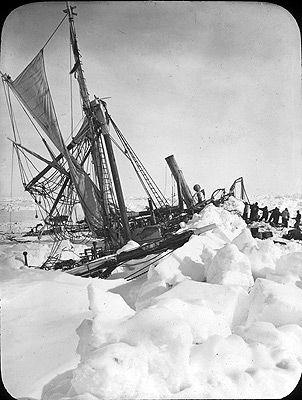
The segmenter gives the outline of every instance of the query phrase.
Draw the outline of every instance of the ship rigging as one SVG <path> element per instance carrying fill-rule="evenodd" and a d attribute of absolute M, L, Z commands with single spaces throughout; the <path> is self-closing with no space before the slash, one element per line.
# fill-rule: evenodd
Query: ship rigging
<path fill-rule="evenodd" d="M 46 230 L 59 238 L 72 238 L 79 232 L 98 238 L 105 238 L 106 248 L 119 247 L 133 237 L 130 225 L 131 214 L 127 213 L 119 174 L 112 143 L 114 142 L 130 161 L 149 199 L 149 213 L 143 213 L 155 222 L 161 222 L 171 207 L 168 202 L 110 115 L 105 100 L 95 96 L 91 101 L 84 76 L 82 60 L 77 41 L 74 20 L 74 8 L 67 3 L 67 7 L 64 11 L 68 17 L 70 29 L 70 42 L 75 64 L 69 72 L 77 79 L 84 117 L 81 127 L 66 146 L 61 133 L 47 80 L 44 62 L 44 49 L 53 35 L 18 77 L 14 80 L 6 74 L 1 75 L 6 87 L 6 95 L 10 112 L 14 135 L 13 145 L 17 155 L 22 181 L 25 189 L 33 198 L 42 212 Z M 50 160 L 22 145 L 16 134 L 17 130 L 10 98 L 10 91 L 14 94 L 31 120 L 50 156 Z M 71 219 L 72 213 L 78 203 L 83 210 L 84 218 L 75 225 Z M 34 167 L 31 156 L 47 164 L 44 168 L 30 178 L 33 173 L 28 170 Z M 116 132 L 121 144 L 119 146 L 109 133 L 110 127 Z M 59 154 L 55 154 L 47 140 L 41 135 L 40 130 L 46 135 Z"/>
<path fill-rule="evenodd" d="M 233 194 L 236 184 L 241 184 L 241 197 L 247 199 L 242 178 L 234 182 L 227 194 L 223 188 L 215 191 L 210 198 L 201 200 L 193 196 L 173 156 L 168 156 L 166 160 L 177 185 L 178 193 L 178 205 L 171 206 L 111 116 L 104 98 L 95 95 L 91 99 L 86 83 L 82 59 L 77 40 L 74 17 L 74 8 L 67 1 L 67 7 L 64 11 L 64 17 L 41 49 L 20 74 L 14 80 L 7 74 L 1 73 L 4 86 L 13 133 L 13 145 L 17 158 L 24 189 L 32 196 L 40 211 L 45 225 L 38 234 L 48 233 L 55 239 L 55 243 L 64 239 L 89 241 L 98 239 L 102 241 L 101 252 L 94 247 L 92 254 L 93 259 L 97 258 L 97 254 L 108 254 L 114 252 L 131 240 L 143 244 L 157 242 L 159 246 L 155 252 L 181 245 L 184 241 L 188 240 L 192 232 L 186 233 L 181 237 L 171 240 L 171 232 L 178 230 L 180 219 L 199 211 L 209 203 L 219 204 Z M 73 62 L 66 74 L 77 81 L 82 112 L 78 130 L 72 128 L 72 137 L 68 143 L 64 140 L 57 117 L 46 73 L 44 54 L 46 47 L 67 17 L 69 24 L 70 46 Z M 148 206 L 145 211 L 134 213 L 127 210 L 113 145 L 117 147 L 129 160 L 148 198 Z M 16 98 L 41 140 L 46 150 L 47 158 L 23 145 L 15 117 L 11 93 Z M 112 129 L 120 142 L 118 143 L 111 134 Z M 163 244 L 158 242 L 164 238 L 169 240 Z M 138 257 L 144 256 L 145 250 L 140 251 Z M 37 167 L 35 161 L 42 163 L 43 167 Z M 80 211 L 81 219 L 77 215 Z"/>

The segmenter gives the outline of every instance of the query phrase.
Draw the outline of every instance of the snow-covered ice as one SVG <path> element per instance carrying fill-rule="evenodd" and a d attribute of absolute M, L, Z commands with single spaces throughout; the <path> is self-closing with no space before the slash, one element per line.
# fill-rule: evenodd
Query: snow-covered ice
<path fill-rule="evenodd" d="M 208 206 L 186 224 L 182 223 L 179 230 L 193 229 L 194 233 L 186 244 L 170 253 L 152 265 L 147 273 L 128 282 L 123 278 L 142 267 L 140 260 L 118 269 L 106 280 L 76 277 L 65 272 L 44 270 L 25 266 L 23 252 L 27 252 L 30 266 L 40 266 L 50 253 L 51 243 L 46 241 L 22 243 L 6 240 L 8 218 L 1 225 L 2 240 L 0 244 L 1 332 L 1 368 L 4 385 L 12 397 L 49 400 L 163 399 L 240 398 L 282 398 L 294 390 L 301 376 L 302 368 L 302 244 L 298 241 L 287 241 L 283 245 L 270 238 L 263 240 L 253 238 L 250 231 L 236 211 L 242 211 L 242 204 L 232 197 L 225 207 Z M 262 206 L 288 208 L 293 216 L 302 203 L 301 196 L 268 197 L 255 199 Z M 61 259 L 76 258 L 84 247 L 66 241 L 60 246 Z M 19 199 L 17 212 L 31 209 L 28 204 Z M 12 203 L 5 198 L 1 212 L 10 212 Z M 136 243 L 130 241 L 124 250 L 137 247 Z M 269 227 L 275 236 L 281 236 L 281 231 Z M 20 220 L 17 231 L 22 232 Z"/>

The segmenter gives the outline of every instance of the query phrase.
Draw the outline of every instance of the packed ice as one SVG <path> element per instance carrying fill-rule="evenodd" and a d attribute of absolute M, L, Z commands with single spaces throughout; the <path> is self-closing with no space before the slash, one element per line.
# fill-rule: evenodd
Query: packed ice
<path fill-rule="evenodd" d="M 1 306 L 2 317 L 1 336 L 2 379 L 7 390 L 14 398 L 81 400 L 232 398 L 281 398 L 289 394 L 296 388 L 302 373 L 302 242 L 297 240 L 281 240 L 281 235 L 277 228 L 262 223 L 254 224 L 271 230 L 274 235 L 265 239 L 254 238 L 242 217 L 243 203 L 232 197 L 222 206 L 209 205 L 189 220 L 180 224 L 179 232 L 190 229 L 194 232 L 187 243 L 172 252 L 163 253 L 162 258 L 152 263 L 146 273 L 130 281 L 123 279 L 142 267 L 140 260 L 116 269 L 108 279 L 82 278 L 59 271 L 46 271 L 38 268 L 50 254 L 51 244 L 46 242 L 7 240 L 3 234 L 0 244 Z M 300 196 L 267 198 L 257 200 L 272 206 L 289 207 L 291 214 L 302 205 Z M 62 260 L 77 259 L 85 246 L 64 241 L 59 249 Z M 126 251 L 138 247 L 137 243 L 131 241 L 121 250 Z M 24 252 L 27 253 L 29 267 L 25 266 Z"/>

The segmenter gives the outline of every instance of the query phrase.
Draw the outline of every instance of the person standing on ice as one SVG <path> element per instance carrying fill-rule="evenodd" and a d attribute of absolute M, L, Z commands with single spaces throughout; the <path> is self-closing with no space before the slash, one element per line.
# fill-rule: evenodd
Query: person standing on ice
<path fill-rule="evenodd" d="M 296 217 L 294 218 L 296 222 L 295 221 L 294 228 L 299 229 L 300 229 L 299 227 L 301 220 L 301 215 L 299 211 L 298 209 Z"/>
<path fill-rule="evenodd" d="M 263 221 L 263 219 L 265 223 L 266 221 L 267 223 L 269 214 L 268 207 L 266 206 L 262 207 L 264 208 L 260 208 L 258 209 L 262 211 L 262 215 L 259 221 Z"/>
<path fill-rule="evenodd" d="M 284 227 L 288 227 L 288 223 L 290 216 L 289 212 L 287 208 L 286 208 L 282 211 L 281 215 L 282 219 L 282 226 Z"/>
<path fill-rule="evenodd" d="M 248 222 L 248 218 L 250 206 L 248 202 L 245 202 L 244 208 L 243 212 L 242 217 L 247 224 Z"/>
<path fill-rule="evenodd" d="M 196 192 L 194 196 L 193 197 L 197 196 L 197 203 L 202 203 L 205 199 L 205 190 L 201 188 L 199 184 L 195 184 L 193 187 L 194 191 Z"/>
<path fill-rule="evenodd" d="M 280 208 L 276 207 L 272 210 L 271 209 L 271 214 L 269 219 L 269 223 L 271 223 L 271 222 L 276 226 L 277 226 L 279 222 L 279 218 L 281 214 L 279 209 Z"/>
<path fill-rule="evenodd" d="M 259 209 L 258 202 L 255 202 L 255 203 L 251 205 L 250 220 L 251 222 L 256 221 L 258 221 L 259 217 L 258 213 Z"/>

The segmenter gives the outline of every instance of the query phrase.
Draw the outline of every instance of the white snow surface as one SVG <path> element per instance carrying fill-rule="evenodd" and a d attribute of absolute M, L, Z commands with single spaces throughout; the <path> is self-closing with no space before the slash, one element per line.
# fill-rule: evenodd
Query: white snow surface
<path fill-rule="evenodd" d="M 0 245 L 1 334 L 1 367 L 3 383 L 13 398 L 53 400 L 115 400 L 124 399 L 281 398 L 291 393 L 297 385 L 302 373 L 302 244 L 298 241 L 288 241 L 282 245 L 271 238 L 263 240 L 253 238 L 250 231 L 235 210 L 242 211 L 242 203 L 232 197 L 225 207 L 208 206 L 186 224 L 181 224 L 180 230 L 193 229 L 194 233 L 186 244 L 151 265 L 147 274 L 128 282 L 123 278 L 143 266 L 142 260 L 136 260 L 123 268 L 119 267 L 107 280 L 77 277 L 61 271 L 46 271 L 38 268 L 50 254 L 51 242 L 11 242 L 3 233 Z M 288 208 L 293 216 L 302 206 L 301 195 L 256 198 L 260 206 Z M 66 240 L 60 250 L 62 259 L 77 258 L 85 246 L 72 244 Z M 1 212 L 10 212 L 12 203 L 6 198 Z M 134 241 L 125 246 L 124 251 L 138 247 Z M 28 253 L 29 268 L 24 265 L 24 251 Z M 1 232 L 7 232 L 7 220 L 1 225 Z M 27 227 L 28 221 L 19 221 L 17 225 Z M 206 233 L 200 228 L 214 224 Z M 282 232 L 267 227 L 280 237 Z"/>

